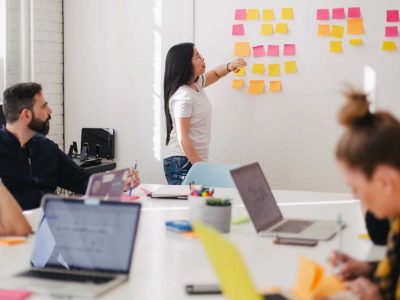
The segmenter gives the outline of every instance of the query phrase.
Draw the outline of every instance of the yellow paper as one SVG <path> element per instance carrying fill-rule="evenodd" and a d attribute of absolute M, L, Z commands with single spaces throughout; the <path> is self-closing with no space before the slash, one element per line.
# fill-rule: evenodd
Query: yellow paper
<path fill-rule="evenodd" d="M 285 62 L 284 63 L 284 72 L 287 73 L 297 73 L 297 65 L 296 61 L 287 61 Z"/>
<path fill-rule="evenodd" d="M 240 67 L 237 69 L 240 69 L 236 72 L 233 72 L 234 75 L 239 76 L 244 76 L 245 74 L 245 67 Z"/>
<path fill-rule="evenodd" d="M 248 9 L 247 12 L 247 20 L 258 20 L 259 18 L 259 10 L 257 9 Z"/>
<path fill-rule="evenodd" d="M 318 299 L 326 298 L 336 293 L 340 292 L 344 290 L 344 284 L 337 277 L 333 276 L 327 276 L 322 279 L 318 284 L 314 292 L 314 297 Z"/>
<path fill-rule="evenodd" d="M 273 25 L 271 24 L 262 24 L 261 27 L 261 34 L 264 35 L 272 35 L 273 33 Z"/>
<path fill-rule="evenodd" d="M 342 43 L 342 41 L 331 41 L 330 44 L 330 52 L 335 53 L 339 53 L 343 52 Z"/>
<path fill-rule="evenodd" d="M 268 67 L 268 75 L 271 76 L 280 76 L 280 65 L 278 64 L 269 64 Z"/>
<path fill-rule="evenodd" d="M 343 38 L 344 28 L 343 26 L 335 25 L 332 26 L 332 31 L 331 35 L 336 38 Z"/>
<path fill-rule="evenodd" d="M 347 19 L 347 33 L 350 35 L 359 35 L 364 33 L 363 19 L 359 18 L 361 19 Z"/>
<path fill-rule="evenodd" d="M 249 87 L 249 94 L 263 94 L 265 91 L 265 81 L 263 80 L 250 80 Z"/>
<path fill-rule="evenodd" d="M 234 56 L 245 57 L 249 56 L 250 52 L 250 46 L 249 42 L 237 42 L 236 44 L 235 42 L 235 47 Z"/>
<path fill-rule="evenodd" d="M 286 23 L 277 23 L 276 26 L 275 32 L 278 33 L 283 34 L 287 34 L 288 32 L 288 24 Z"/>
<path fill-rule="evenodd" d="M 281 90 L 281 81 L 270 81 L 269 86 L 269 91 L 272 92 L 280 92 Z"/>
<path fill-rule="evenodd" d="M 368 233 L 363 233 L 365 234 L 359 234 L 358 237 L 359 238 L 361 239 L 370 240 L 370 238 Z"/>
<path fill-rule="evenodd" d="M 282 8 L 281 11 L 281 19 L 285 20 L 289 20 L 293 19 L 293 9 L 291 8 Z"/>
<path fill-rule="evenodd" d="M 272 9 L 265 9 L 264 11 L 263 9 L 263 14 L 262 19 L 265 21 L 274 21 L 274 10 Z"/>
<path fill-rule="evenodd" d="M 242 89 L 244 86 L 244 80 L 242 79 L 234 79 L 232 82 L 232 88 L 237 89 Z"/>
<path fill-rule="evenodd" d="M 263 74 L 264 72 L 264 64 L 253 64 L 252 71 L 254 73 L 259 74 Z"/>
<path fill-rule="evenodd" d="M 330 25 L 328 24 L 319 24 L 318 27 L 318 36 L 330 36 L 331 32 L 330 34 Z"/>
<path fill-rule="evenodd" d="M 359 39 L 351 39 L 349 42 L 349 44 L 354 45 L 362 45 L 363 43 L 362 39 L 361 38 Z"/>
<path fill-rule="evenodd" d="M 194 223 L 194 229 L 198 236 L 214 268 L 224 295 L 231 300 L 261 300 L 263 299 L 256 289 L 240 254 L 234 245 L 229 241 L 224 238 L 212 228 L 200 223 Z"/>
<path fill-rule="evenodd" d="M 382 47 L 381 49 L 385 51 L 395 51 L 396 49 L 396 45 L 394 41 L 383 41 L 382 43 Z"/>

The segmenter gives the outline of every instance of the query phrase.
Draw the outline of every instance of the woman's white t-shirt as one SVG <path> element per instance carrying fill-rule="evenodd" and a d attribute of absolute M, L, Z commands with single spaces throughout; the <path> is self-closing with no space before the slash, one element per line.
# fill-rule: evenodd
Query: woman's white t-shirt
<path fill-rule="evenodd" d="M 202 74 L 195 83 L 198 90 L 198 92 L 186 85 L 181 86 L 171 97 L 169 101 L 169 108 L 172 120 L 172 129 L 169 142 L 165 149 L 164 158 L 167 158 L 173 156 L 186 156 L 183 151 L 177 139 L 177 134 L 176 129 L 175 118 L 186 118 L 190 116 L 189 137 L 202 161 L 208 161 L 209 148 L 211 133 L 211 105 L 203 89 L 205 85 L 205 78 Z"/>

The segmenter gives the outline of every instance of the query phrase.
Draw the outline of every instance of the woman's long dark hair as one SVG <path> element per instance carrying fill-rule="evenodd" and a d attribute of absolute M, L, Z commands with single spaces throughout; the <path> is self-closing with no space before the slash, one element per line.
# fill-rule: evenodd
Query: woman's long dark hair
<path fill-rule="evenodd" d="M 172 95 L 178 90 L 178 88 L 190 82 L 192 78 L 193 74 L 193 67 L 192 62 L 194 43 L 182 43 L 171 47 L 167 54 L 165 66 L 164 85 L 164 108 L 166 119 L 167 134 L 166 141 L 167 146 L 170 139 L 170 134 L 172 130 L 172 120 L 169 108 L 169 100 Z"/>

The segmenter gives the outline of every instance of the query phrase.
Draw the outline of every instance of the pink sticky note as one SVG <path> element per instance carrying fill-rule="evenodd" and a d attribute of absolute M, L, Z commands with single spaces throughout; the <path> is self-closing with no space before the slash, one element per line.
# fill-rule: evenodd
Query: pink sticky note
<path fill-rule="evenodd" d="M 232 27 L 232 35 L 244 35 L 244 25 L 242 24 L 233 24 Z"/>
<path fill-rule="evenodd" d="M 296 55 L 296 45 L 294 44 L 284 44 L 284 46 L 283 55 L 288 56 L 292 56 Z"/>
<path fill-rule="evenodd" d="M 264 47 L 263 45 L 257 45 L 259 46 L 254 46 L 253 49 L 253 53 L 254 57 L 260 57 L 265 56 L 265 52 Z"/>
<path fill-rule="evenodd" d="M 279 56 L 279 46 L 277 45 L 268 45 L 267 56 Z"/>
<path fill-rule="evenodd" d="M 21 300 L 25 299 L 31 295 L 31 292 L 23 290 L 0 290 L 0 299 L 15 300 Z"/>
<path fill-rule="evenodd" d="M 387 13 L 386 21 L 389 22 L 399 22 L 399 10 L 387 10 L 386 15 Z"/>
<path fill-rule="evenodd" d="M 317 12 L 317 20 L 329 20 L 329 9 L 318 9 Z"/>
<path fill-rule="evenodd" d="M 398 35 L 398 26 L 387 26 L 385 29 L 385 37 L 397 37 Z"/>
<path fill-rule="evenodd" d="M 235 12 L 235 20 L 246 20 L 247 14 L 247 10 L 245 9 L 236 9 Z"/>
<path fill-rule="evenodd" d="M 348 18 L 361 18 L 361 12 L 360 7 L 352 7 L 348 8 Z"/>
<path fill-rule="evenodd" d="M 345 19 L 345 9 L 343 8 L 335 8 L 333 9 L 332 10 L 332 18 L 335 19 Z"/>

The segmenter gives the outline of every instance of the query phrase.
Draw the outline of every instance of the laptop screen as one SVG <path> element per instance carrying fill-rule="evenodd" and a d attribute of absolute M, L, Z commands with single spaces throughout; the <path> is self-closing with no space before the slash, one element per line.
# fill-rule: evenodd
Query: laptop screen
<path fill-rule="evenodd" d="M 129 273 L 140 213 L 140 203 L 108 202 L 102 202 L 96 199 L 77 200 L 60 198 L 56 196 L 45 196 L 43 203 L 43 216 L 36 234 L 36 238 L 31 260 L 32 266 L 38 268 L 50 267 L 66 269 L 118 273 Z"/>
<path fill-rule="evenodd" d="M 271 190 L 259 164 L 258 163 L 254 163 L 237 169 L 231 170 L 231 174 L 240 195 L 246 207 L 254 225 L 258 233 L 259 232 L 265 230 L 283 219 L 283 217 L 278 206 L 277 205 Z"/>

